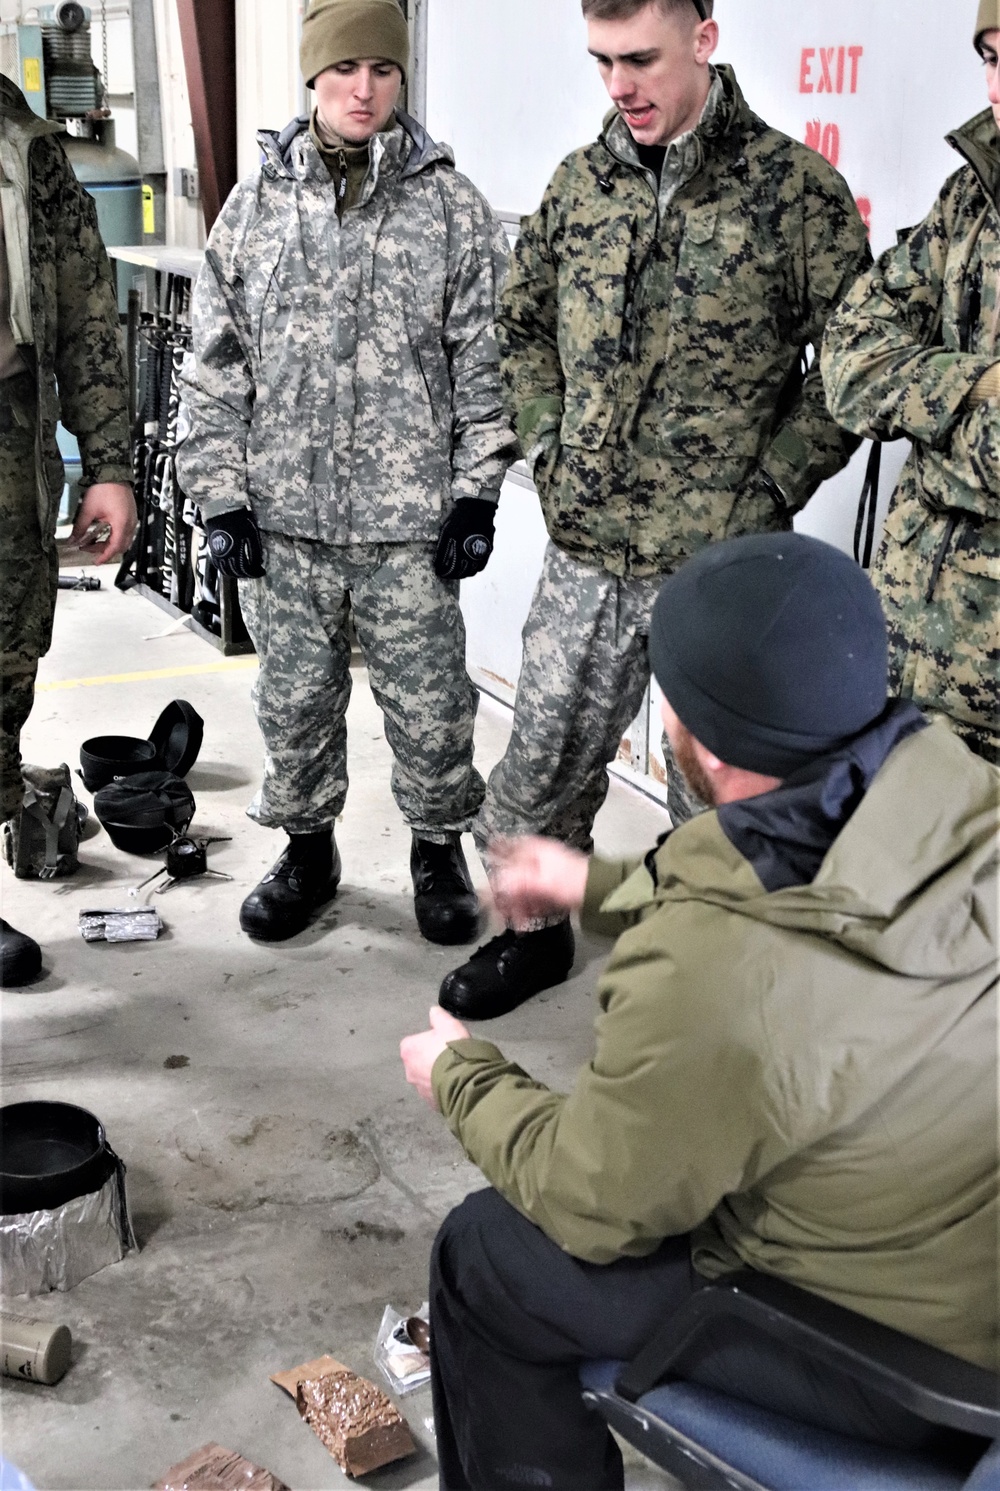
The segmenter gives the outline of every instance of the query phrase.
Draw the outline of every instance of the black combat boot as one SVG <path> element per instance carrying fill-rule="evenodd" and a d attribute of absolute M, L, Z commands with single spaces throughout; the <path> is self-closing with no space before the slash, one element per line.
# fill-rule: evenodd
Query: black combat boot
<path fill-rule="evenodd" d="M 289 836 L 289 845 L 274 866 L 243 902 L 240 914 L 240 928 L 254 939 L 265 942 L 279 942 L 294 937 L 306 928 L 314 912 L 336 896 L 341 876 L 341 861 L 332 829 L 312 834 Z"/>
<path fill-rule="evenodd" d="M 550 927 L 519 934 L 509 929 L 477 950 L 469 961 L 445 976 L 438 1000 L 444 1009 L 459 1019 L 486 1020 L 508 1013 L 537 993 L 566 981 L 573 964 L 576 943 L 569 920 Z"/>
<path fill-rule="evenodd" d="M 410 866 L 415 896 L 415 915 L 422 936 L 430 942 L 441 945 L 457 945 L 471 942 L 477 936 L 479 921 L 479 902 L 473 887 L 458 834 L 453 834 L 444 846 L 413 835 Z"/>
<path fill-rule="evenodd" d="M 17 988 L 30 983 L 38 977 L 42 970 L 42 959 L 40 946 L 33 939 L 12 927 L 7 921 L 0 919 L 0 988 Z"/>

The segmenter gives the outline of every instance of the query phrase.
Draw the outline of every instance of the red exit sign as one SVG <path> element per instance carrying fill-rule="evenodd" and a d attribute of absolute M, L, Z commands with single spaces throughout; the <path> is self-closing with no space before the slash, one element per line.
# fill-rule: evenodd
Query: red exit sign
<path fill-rule="evenodd" d="M 800 93 L 856 94 L 858 89 L 860 62 L 864 54 L 863 45 L 810 48 L 802 48 L 800 71 Z"/>

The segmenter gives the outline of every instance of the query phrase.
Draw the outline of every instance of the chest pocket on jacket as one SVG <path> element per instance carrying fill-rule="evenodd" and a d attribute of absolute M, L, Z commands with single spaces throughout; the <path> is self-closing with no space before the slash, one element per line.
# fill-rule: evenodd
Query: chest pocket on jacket
<path fill-rule="evenodd" d="M 719 203 L 709 203 L 693 209 L 688 213 L 684 237 L 685 243 L 701 251 L 714 240 L 719 212 Z"/>
<path fill-rule="evenodd" d="M 766 323 L 769 337 L 796 313 L 787 267 L 778 245 L 745 214 L 728 212 L 723 202 L 698 205 L 687 212 L 677 271 L 677 289 L 686 299 L 708 301 L 699 314 L 696 304 L 691 308 L 696 321 L 718 319 L 735 333 L 748 330 L 756 342 L 760 325 Z"/>

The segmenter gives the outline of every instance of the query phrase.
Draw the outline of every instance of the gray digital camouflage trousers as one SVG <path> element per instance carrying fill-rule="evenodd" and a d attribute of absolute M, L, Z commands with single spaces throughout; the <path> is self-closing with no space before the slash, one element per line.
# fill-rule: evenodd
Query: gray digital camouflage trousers
<path fill-rule="evenodd" d="M 492 837 L 541 833 L 589 853 L 593 846 L 591 827 L 609 789 L 607 767 L 617 756 L 623 736 L 639 711 L 650 677 L 648 638 L 651 614 L 663 577 L 625 580 L 576 560 L 550 542 L 523 635 L 522 667 L 515 705 L 513 731 L 506 754 L 490 776 L 485 802 L 474 829 L 477 845 L 488 866 L 488 843 Z M 668 803 L 675 826 L 699 812 L 665 742 L 668 771 Z"/>
<path fill-rule="evenodd" d="M 466 671 L 466 639 L 457 583 L 442 583 L 433 572 L 434 544 L 330 546 L 267 532 L 263 533 L 266 577 L 240 583 L 241 606 L 261 663 L 252 697 L 265 746 L 264 781 L 248 813 L 261 824 L 291 833 L 314 833 L 332 825 L 343 809 L 348 789 L 346 712 L 351 693 L 351 615 L 367 663 L 370 686 L 385 719 L 386 737 L 394 755 L 391 790 L 406 822 L 421 837 L 443 842 L 447 834 L 467 831 L 484 797 L 485 784 L 473 765 L 473 731 L 479 696 Z"/>
<path fill-rule="evenodd" d="M 58 578 L 58 560 L 54 545 L 45 551 L 39 524 L 33 417 L 33 386 L 29 377 L 19 376 L 0 384 L 0 821 L 8 821 L 22 805 L 23 787 L 21 776 L 20 734 L 31 712 L 38 661 L 50 647 Z"/>

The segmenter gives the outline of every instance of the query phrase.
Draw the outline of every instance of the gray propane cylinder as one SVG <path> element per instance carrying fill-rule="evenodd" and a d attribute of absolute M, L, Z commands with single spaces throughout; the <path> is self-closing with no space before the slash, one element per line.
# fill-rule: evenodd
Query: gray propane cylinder
<path fill-rule="evenodd" d="M 106 246 L 141 245 L 143 241 L 143 215 L 142 182 L 139 164 L 130 154 L 116 147 L 114 120 L 108 119 L 95 121 L 93 138 L 64 135 L 61 140 L 77 178 L 95 201 L 100 231 Z"/>

